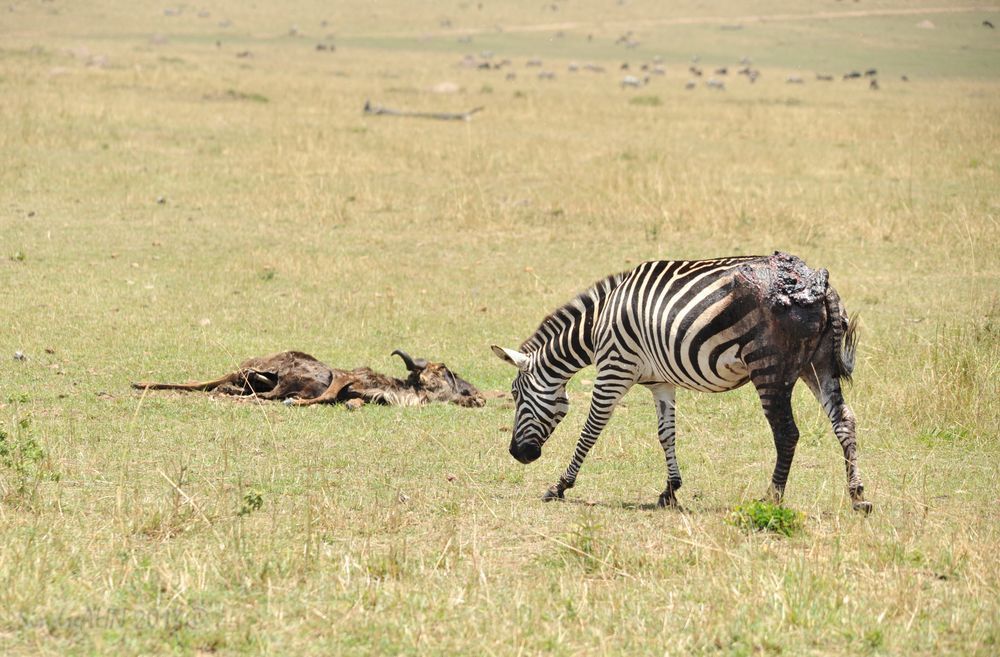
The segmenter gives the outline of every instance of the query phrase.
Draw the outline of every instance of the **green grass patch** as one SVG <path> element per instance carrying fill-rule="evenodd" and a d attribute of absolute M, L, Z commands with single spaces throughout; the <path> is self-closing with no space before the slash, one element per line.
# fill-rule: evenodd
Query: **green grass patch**
<path fill-rule="evenodd" d="M 628 101 L 630 105 L 650 107 L 660 107 L 663 103 L 660 97 L 655 95 L 645 95 L 643 96 L 635 96 Z"/>
<path fill-rule="evenodd" d="M 245 92 L 232 89 L 229 89 L 221 96 L 228 100 L 241 101 L 245 101 L 257 103 L 269 103 L 269 98 L 262 94 L 254 92 Z"/>
<path fill-rule="evenodd" d="M 941 445 L 953 445 L 967 440 L 971 437 L 968 429 L 961 427 L 956 427 L 942 427 L 925 430 L 918 434 L 918 440 L 923 444 L 929 447 Z"/>
<path fill-rule="evenodd" d="M 729 519 L 730 524 L 746 531 L 757 531 L 774 533 L 788 537 L 795 535 L 803 531 L 805 517 L 803 513 L 784 506 L 764 501 L 753 501 L 736 506 L 731 513 Z"/>

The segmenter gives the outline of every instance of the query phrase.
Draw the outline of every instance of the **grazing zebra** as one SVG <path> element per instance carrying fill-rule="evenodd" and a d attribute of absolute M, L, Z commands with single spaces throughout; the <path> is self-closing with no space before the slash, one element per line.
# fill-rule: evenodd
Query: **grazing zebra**
<path fill-rule="evenodd" d="M 811 270 L 796 256 L 778 252 L 771 256 L 747 256 L 695 261 L 652 261 L 601 280 L 547 317 L 519 351 L 492 346 L 497 356 L 519 369 L 511 388 L 517 411 L 509 453 L 525 465 L 540 457 L 542 447 L 569 409 L 565 385 L 574 374 L 591 363 L 597 368 L 590 411 L 568 468 L 542 499 L 564 498 L 564 491 L 574 486 L 580 467 L 624 394 L 637 383 L 651 390 L 658 412 L 658 437 L 667 462 L 667 484 L 657 503 L 661 506 L 676 506 L 681 477 L 675 453 L 675 389 L 722 393 L 753 382 L 773 433 L 777 457 L 767 498 L 780 503 L 799 435 L 791 409 L 792 388 L 801 377 L 825 409 L 843 451 L 853 509 L 869 513 L 872 504 L 865 501 L 856 458 L 855 417 L 842 396 L 840 379 L 851 379 L 856 342 L 855 322 L 849 322 L 839 296 L 829 284 L 827 269 Z"/>

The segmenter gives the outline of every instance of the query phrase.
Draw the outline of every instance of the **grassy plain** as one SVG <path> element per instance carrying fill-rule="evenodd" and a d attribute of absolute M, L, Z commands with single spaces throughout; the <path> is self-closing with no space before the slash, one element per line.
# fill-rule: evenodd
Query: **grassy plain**
<path fill-rule="evenodd" d="M 275 3 L 175 5 L 14 1 L 0 23 L 0 427 L 0 650 L 6 654 L 811 654 L 990 655 L 1000 646 L 1000 442 L 1000 261 L 1000 46 L 982 19 L 1000 24 L 1000 9 L 939 11 L 935 2 L 819 3 L 804 17 L 801 3 L 626 3 L 454 3 L 300 3 L 291 11 Z M 241 358 L 296 347 L 334 365 L 399 370 L 392 349 L 443 360 L 484 389 L 506 389 L 512 374 L 487 348 L 492 342 L 515 347 L 547 312 L 599 277 L 651 258 L 692 258 L 788 250 L 823 268 L 864 327 L 855 382 L 848 396 L 859 418 L 862 472 L 876 513 L 865 519 L 850 512 L 838 445 L 814 401 L 798 390 L 796 408 L 802 435 L 786 503 L 805 514 L 804 531 L 789 538 L 746 533 L 727 522 L 731 508 L 764 492 L 774 451 L 753 391 L 678 398 L 683 514 L 651 509 L 665 477 L 647 392 L 632 392 L 588 460 L 566 504 L 543 505 L 537 498 L 565 467 L 587 408 L 587 371 L 571 383 L 572 410 L 540 461 L 526 469 L 506 454 L 512 410 L 500 400 L 483 409 L 289 408 L 175 394 L 132 394 L 129 380 L 199 378 L 231 369 Z M 707 69 L 751 56 L 764 74 L 754 86 L 730 74 L 725 92 L 683 89 L 695 53 Z M 486 106 L 469 124 L 363 116 L 368 99 L 399 109 L 454 111 Z M 640 90 L 620 90 L 620 63 L 649 61 L 661 54 L 668 72 Z M 460 58 L 487 48 L 514 64 L 501 72 L 461 68 Z M 879 67 L 880 91 L 839 74 Z M 608 73 L 568 72 L 570 61 L 601 63 Z M 628 28 L 642 43 L 632 51 L 613 43 Z M 538 80 L 529 58 L 540 57 L 556 79 Z M 454 95 L 429 91 L 446 80 L 461 87 Z M 814 82 L 815 71 L 836 74 L 834 83 Z"/>

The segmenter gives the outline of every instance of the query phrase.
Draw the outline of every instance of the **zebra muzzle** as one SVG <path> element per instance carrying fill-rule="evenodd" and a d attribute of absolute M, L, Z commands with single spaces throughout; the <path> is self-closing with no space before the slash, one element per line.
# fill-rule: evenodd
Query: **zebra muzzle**
<path fill-rule="evenodd" d="M 541 455 L 541 446 L 537 442 L 527 442 L 519 443 L 512 442 L 509 451 L 512 456 L 518 461 L 523 464 L 528 464 L 538 459 Z"/>

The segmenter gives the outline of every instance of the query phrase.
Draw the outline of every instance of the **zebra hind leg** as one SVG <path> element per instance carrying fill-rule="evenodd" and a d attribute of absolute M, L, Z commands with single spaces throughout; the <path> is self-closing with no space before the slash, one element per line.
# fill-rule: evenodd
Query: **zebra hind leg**
<path fill-rule="evenodd" d="M 857 461 L 856 422 L 854 413 L 844 399 L 840 382 L 835 376 L 826 374 L 825 369 L 814 368 L 802 377 L 823 408 L 830 420 L 835 434 L 842 448 L 849 490 L 853 509 L 867 515 L 872 511 L 872 504 L 864 499 L 864 487 L 861 479 Z"/>
<path fill-rule="evenodd" d="M 675 492 L 681 488 L 682 481 L 675 449 L 675 387 L 664 383 L 655 385 L 650 387 L 656 405 L 658 418 L 658 440 L 664 452 L 667 469 L 667 479 L 664 491 L 660 495 L 657 503 L 659 507 L 679 508 Z"/>

